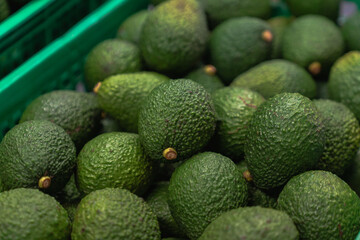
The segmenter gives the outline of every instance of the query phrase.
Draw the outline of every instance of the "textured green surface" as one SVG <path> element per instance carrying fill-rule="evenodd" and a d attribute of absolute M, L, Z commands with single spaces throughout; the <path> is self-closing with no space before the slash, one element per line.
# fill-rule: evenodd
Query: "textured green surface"
<path fill-rule="evenodd" d="M 94 191 L 82 199 L 78 206 L 73 223 L 72 240 L 115 240 L 119 239 L 140 240 L 160 240 L 160 234 L 159 225 L 155 215 L 150 208 L 142 198 L 138 197 L 127 190 L 116 188 L 108 188 L 100 190 Z"/>
<path fill-rule="evenodd" d="M 178 225 L 175 221 L 171 214 L 167 200 L 168 198 L 168 190 L 169 182 L 159 182 L 155 184 L 153 189 L 147 197 L 146 201 L 157 217 L 159 224 L 162 237 L 170 236 L 175 237 L 175 236 L 180 237 L 185 237 L 184 233 L 180 229 Z"/>
<path fill-rule="evenodd" d="M 176 74 L 185 72 L 191 68 L 201 57 L 205 50 L 209 34 L 205 14 L 199 3 L 194 0 L 170 0 L 158 6 L 150 12 L 144 24 L 140 39 L 140 47 L 146 64 L 152 69 L 156 71 Z"/>
<path fill-rule="evenodd" d="M 307 15 L 298 18 L 285 30 L 283 38 L 283 57 L 288 60 L 292 61 L 307 69 L 311 63 L 318 62 L 321 64 L 321 73 L 327 74 L 331 66 L 343 53 L 345 45 L 341 32 L 339 27 L 334 23 L 325 17 L 317 15 Z"/>
<path fill-rule="evenodd" d="M 246 182 L 232 160 L 219 154 L 210 152 L 206 152 L 195 155 L 186 161 L 176 169 L 171 178 L 168 190 L 168 201 L 171 213 L 175 220 L 190 239 L 197 239 L 202 233 L 206 226 L 222 213 L 235 208 L 246 205 L 248 195 Z"/>
<path fill-rule="evenodd" d="M 87 194 L 95 190 L 111 187 L 117 187 L 126 189 L 139 195 L 144 193 L 151 183 L 153 171 L 153 165 L 144 152 L 137 134 L 120 132 L 114 132 L 112 133 L 104 133 L 89 141 L 80 152 L 77 159 L 77 164 L 76 179 L 80 192 Z"/>
<path fill-rule="evenodd" d="M 248 139 L 245 145 L 245 158 L 247 162 L 249 170 L 257 187 L 267 189 L 282 186 L 293 176 L 316 166 L 318 161 L 322 154 L 325 142 L 325 134 L 320 115 L 313 102 L 309 99 L 297 93 L 283 93 L 277 95 L 263 103 L 253 115 L 250 124 L 248 134 Z"/>
<path fill-rule="evenodd" d="M 82 196 L 77 188 L 75 180 L 75 175 L 73 174 L 68 182 L 62 190 L 56 193 L 55 197 L 61 204 L 66 203 L 74 202 L 80 200 Z"/>
<path fill-rule="evenodd" d="M 116 74 L 125 73 L 136 72 L 141 70 L 142 66 L 141 54 L 139 48 L 134 44 L 130 42 L 118 39 L 109 39 L 100 43 L 93 48 L 89 53 L 87 57 L 85 62 L 84 69 L 85 80 L 87 85 L 90 89 L 94 87 L 97 83 L 102 81 L 108 77 Z"/>
<path fill-rule="evenodd" d="M 169 78 L 161 74 L 153 72 L 140 72 L 138 73 L 131 73 L 112 76 L 104 80 L 97 94 L 97 99 L 102 109 L 116 119 L 119 125 L 124 131 L 137 133 L 138 129 L 138 118 L 140 107 L 144 100 L 153 89 L 162 83 L 167 82 Z"/>
<path fill-rule="evenodd" d="M 299 233 L 290 217 L 285 213 L 277 210 L 259 207 L 245 207 L 232 210 L 222 214 L 207 227 L 199 240 L 219 240 L 223 239 L 230 240 L 237 240 L 241 239 L 252 240 L 264 239 L 269 240 L 295 240 L 299 239 Z"/>
<path fill-rule="evenodd" d="M 268 20 L 267 22 L 269 23 L 272 28 L 274 33 L 273 48 L 271 56 L 272 59 L 278 59 L 282 58 L 282 50 L 283 38 L 283 34 L 285 30 L 294 19 L 290 17 L 282 16 L 277 16 L 279 17 L 274 17 Z"/>
<path fill-rule="evenodd" d="M 0 22 L 2 21 L 10 15 L 10 12 L 8 4 L 6 0 L 0 0 Z"/>
<path fill-rule="evenodd" d="M 148 11 L 146 10 L 142 10 L 132 15 L 121 24 L 118 30 L 117 34 L 117 38 L 129 41 L 134 43 L 138 43 L 139 41 L 143 25 L 148 15 Z"/>
<path fill-rule="evenodd" d="M 322 15 L 331 19 L 335 21 L 338 18 L 340 10 L 340 6 L 341 0 L 300 0 L 302 1 L 296 0 L 286 0 L 286 2 L 288 6 L 291 13 L 296 16 L 301 16 L 310 14 L 321 15 Z"/>
<path fill-rule="evenodd" d="M 0 144 L 0 176 L 5 189 L 10 189 L 22 187 L 33 188 L 38 188 L 38 181 L 43 176 L 51 176 L 51 186 L 45 191 L 54 192 L 61 190 L 69 180 L 76 162 L 76 150 L 74 144 L 67 133 L 60 127 L 49 121 L 43 120 L 31 120 L 17 125 L 10 130 L 5 136 Z"/>
<path fill-rule="evenodd" d="M 332 68 L 330 74 L 330 78 L 328 83 L 329 97 L 331 99 L 342 103 L 348 107 L 355 115 L 358 120 L 360 119 L 360 60 L 360 51 L 353 51 L 348 53 L 342 57 L 338 59 Z"/>
<path fill-rule="evenodd" d="M 238 18 L 230 19 L 217 26 L 212 33 L 209 45 L 211 58 L 211 62 L 216 68 L 221 79 L 227 84 L 240 74 L 261 62 L 269 58 L 272 50 L 272 43 L 267 42 L 262 39 L 262 33 L 266 30 L 272 29 L 268 23 L 260 19 L 248 17 L 244 17 L 242 18 Z"/>
<path fill-rule="evenodd" d="M 161 84 L 151 92 L 140 109 L 139 118 L 139 133 L 142 144 L 148 156 L 153 159 L 164 159 L 162 154 L 164 150 L 170 147 L 177 151 L 177 161 L 187 158 L 201 150 L 208 142 L 214 133 L 216 124 L 215 111 L 210 95 L 202 86 L 192 80 L 184 79 L 178 79 Z"/>
<path fill-rule="evenodd" d="M 342 33 L 346 44 L 347 50 L 355 50 L 360 51 L 360 11 L 352 16 L 348 19 L 346 21 L 342 27 Z"/>
<path fill-rule="evenodd" d="M 360 200 L 354 191 L 352 191 L 348 185 L 338 177 L 330 172 L 322 171 L 308 171 L 293 178 L 288 182 L 280 194 L 278 200 L 278 209 L 287 212 L 294 222 L 300 234 L 300 239 L 326 239 L 330 240 L 334 239 L 354 239 L 358 233 L 360 228 Z"/>
<path fill-rule="evenodd" d="M 343 104 L 330 100 L 315 100 L 314 103 L 322 117 L 325 131 L 325 139 L 326 137 L 325 147 L 322 156 L 319 161 L 318 165 L 318 169 L 329 171 L 338 175 L 342 175 L 344 172 L 352 163 L 360 144 L 360 131 L 359 122 L 351 111 Z"/>
<path fill-rule="evenodd" d="M 67 240 L 70 236 L 70 222 L 66 210 L 52 197 L 39 191 L 40 190 L 20 188 L 0 193 L 0 239 L 5 240 L 41 240 L 45 239 L 60 240 Z"/>
<path fill-rule="evenodd" d="M 302 68 L 296 64 L 286 60 L 275 59 L 277 60 L 272 60 L 263 62 L 237 77 L 231 84 L 231 86 L 246 87 L 258 92 L 266 98 L 272 97 L 279 93 L 288 92 L 293 93 L 297 92 L 309 98 L 314 98 L 316 94 L 316 85 L 310 74 L 308 73 Z"/>
<path fill-rule="evenodd" d="M 359 197 L 360 195 L 360 152 L 359 149 L 354 160 L 350 167 L 347 169 L 342 177 L 343 178 L 345 182 L 347 182 L 352 189 L 356 192 Z"/>
<path fill-rule="evenodd" d="M 241 160 L 244 155 L 244 145 L 247 138 L 248 124 L 252 116 L 259 106 L 266 100 L 258 93 L 245 88 L 233 87 L 225 87 L 214 92 L 212 96 L 217 116 L 217 126 L 215 135 L 213 139 L 214 145 L 219 152 L 235 161 Z"/>
<path fill-rule="evenodd" d="M 216 90 L 221 88 L 225 86 L 224 85 L 221 80 L 217 75 L 212 75 L 205 72 L 205 66 L 203 66 L 189 73 L 185 78 L 190 79 L 200 84 L 201 85 L 211 94 Z"/>
<path fill-rule="evenodd" d="M 100 125 L 100 115 L 101 111 L 94 95 L 87 93 L 80 92 L 69 90 L 55 90 L 41 95 L 30 103 L 21 116 L 20 122 L 24 122 L 30 120 L 48 120 L 62 127 L 69 135 L 74 142 L 79 152 L 83 145 L 95 135 Z"/>
<path fill-rule="evenodd" d="M 264 19 L 269 17 L 271 13 L 271 8 L 270 1 L 266 0 L 224 0 L 220 1 L 216 0 L 197 0 L 201 2 L 207 14 L 208 19 L 212 25 L 216 25 L 222 22 L 231 18 L 242 17 L 247 16 L 260 18 L 264 18 Z"/>

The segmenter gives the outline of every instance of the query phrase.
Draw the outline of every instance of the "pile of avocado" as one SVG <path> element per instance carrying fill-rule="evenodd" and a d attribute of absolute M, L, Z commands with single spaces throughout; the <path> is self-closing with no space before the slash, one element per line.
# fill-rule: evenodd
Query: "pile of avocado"
<path fill-rule="evenodd" d="M 112 38 L 99 43 L 88 54 L 84 63 L 84 82 L 88 91 L 60 90 L 44 93 L 32 101 L 23 112 L 18 124 L 7 132 L 0 144 L 0 240 L 121 240 L 199 239 L 204 240 L 333 240 L 354 240 L 360 230 L 360 107 L 360 12 L 350 16 L 343 25 L 337 24 L 341 0 L 287 0 L 286 4 L 293 16 L 273 17 L 271 0 L 153 0 L 148 10 L 137 12 L 124 21 Z"/>

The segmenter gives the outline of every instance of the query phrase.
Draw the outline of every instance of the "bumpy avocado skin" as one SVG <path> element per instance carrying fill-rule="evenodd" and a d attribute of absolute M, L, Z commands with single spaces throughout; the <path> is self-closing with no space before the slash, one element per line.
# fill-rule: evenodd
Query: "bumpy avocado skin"
<path fill-rule="evenodd" d="M 341 32 L 339 27 L 334 23 L 325 17 L 317 15 L 308 15 L 297 18 L 285 31 L 283 38 L 283 45 L 282 50 L 284 59 L 292 61 L 305 68 L 308 69 L 311 64 L 318 61 L 321 65 L 321 69 L 320 74 L 328 74 L 330 68 L 335 61 L 343 54 L 345 45 Z"/>
<path fill-rule="evenodd" d="M 286 213 L 273 209 L 258 207 L 246 207 L 242 208 L 234 209 L 224 213 L 212 222 L 205 230 L 199 240 L 221 240 L 219 239 L 236 240 L 240 239 L 253 240 L 263 239 L 272 240 L 299 240 L 299 233 L 290 217 Z"/>
<path fill-rule="evenodd" d="M 205 68 L 206 67 L 201 67 L 191 72 L 184 78 L 189 79 L 190 79 L 200 84 L 201 85 L 211 94 L 218 89 L 219 89 L 225 86 L 224 85 L 221 80 L 217 75 L 213 75 L 206 73 Z"/>
<path fill-rule="evenodd" d="M 289 61 L 277 59 L 263 62 L 235 78 L 231 85 L 231 86 L 246 87 L 258 92 L 266 98 L 274 97 L 277 94 L 285 92 L 294 93 L 299 93 L 310 98 L 314 98 L 316 94 L 316 84 L 311 75 L 298 65 Z"/>
<path fill-rule="evenodd" d="M 286 0 L 286 2 L 288 6 L 291 13 L 297 17 L 310 14 L 321 15 L 327 17 L 332 20 L 336 21 L 339 15 L 340 8 L 340 4 L 341 0 L 300 0 L 302 1 L 294 0 Z"/>
<path fill-rule="evenodd" d="M 118 124 L 124 131 L 137 133 L 138 129 L 138 118 L 140 107 L 144 100 L 153 89 L 162 83 L 169 81 L 169 78 L 161 74 L 153 72 L 140 72 L 136 73 L 132 73 L 115 75 L 108 78 L 103 81 L 97 93 L 97 101 L 102 109 L 116 119 Z"/>
<path fill-rule="evenodd" d="M 322 116 L 325 132 L 326 141 L 324 151 L 318 163 L 318 169 L 329 171 L 340 176 L 344 173 L 344 172 L 352 163 L 355 157 L 360 144 L 360 131 L 359 122 L 351 111 L 343 104 L 330 100 L 314 100 L 314 103 Z"/>
<path fill-rule="evenodd" d="M 210 140 L 215 130 L 216 122 L 215 111 L 210 94 L 200 85 L 192 80 L 184 79 L 177 79 L 162 84 L 157 87 L 150 93 L 141 107 L 139 115 L 138 133 L 139 133 L 141 142 L 147 154 L 151 159 L 158 160 L 164 159 L 163 155 L 163 151 L 168 148 L 173 148 L 177 153 L 177 158 L 171 161 L 179 161 L 187 158 L 200 151 Z"/>
<path fill-rule="evenodd" d="M 1 228 L 0 235 L 0 239 L 5 240 L 40 240 L 44 239 L 63 240 L 69 239 L 70 235 L 70 222 L 66 211 L 54 198 L 35 189 L 20 188 L 0 193 L 0 224 Z"/>
<path fill-rule="evenodd" d="M 348 19 L 346 21 L 343 25 L 341 30 L 346 44 L 347 50 L 353 51 L 355 50 L 360 51 L 360 13 L 356 13 Z"/>
<path fill-rule="evenodd" d="M 173 75 L 185 73 L 200 59 L 205 50 L 209 34 L 205 14 L 200 4 L 195 0 L 169 0 L 158 6 L 150 12 L 144 24 L 140 39 L 139 45 L 144 59 L 148 67 L 158 72 L 169 73 Z"/>
<path fill-rule="evenodd" d="M 281 93 L 263 103 L 253 115 L 250 124 L 248 134 L 248 139 L 245 145 L 245 159 L 256 186 L 262 189 L 269 189 L 282 186 L 293 176 L 315 167 L 324 150 L 325 140 L 325 132 L 321 117 L 314 103 L 309 99 L 297 93 Z"/>
<path fill-rule="evenodd" d="M 210 51 L 211 63 L 215 66 L 220 77 L 225 84 L 229 84 L 235 77 L 261 62 L 269 59 L 272 49 L 272 42 L 265 41 L 262 37 L 262 33 L 267 30 L 271 32 L 271 28 L 268 23 L 260 19 L 249 17 L 238 18 L 230 19 L 217 26 L 214 30 L 211 35 L 209 46 Z"/>
<path fill-rule="evenodd" d="M 253 114 L 257 109 L 265 100 L 260 94 L 245 88 L 235 87 L 225 87 L 214 92 L 212 96 L 217 116 L 217 123 L 216 132 L 213 140 L 215 143 L 214 145 L 219 152 L 235 161 L 241 160 L 244 156 L 244 147 L 248 131 L 248 125 Z"/>
<path fill-rule="evenodd" d="M 94 95 L 90 93 L 79 92 L 70 90 L 56 90 L 51 92 L 43 94 L 31 102 L 27 107 L 21 116 L 20 123 L 30 120 L 48 120 L 62 127 L 69 135 L 76 145 L 78 151 L 80 151 L 84 144 L 89 140 L 96 135 L 100 125 L 101 111 L 100 107 Z"/>
<path fill-rule="evenodd" d="M 118 39 L 109 39 L 100 43 L 93 48 L 88 55 L 85 61 L 84 70 L 85 82 L 88 88 L 91 89 L 99 82 L 112 75 L 123 73 L 137 72 L 142 69 L 142 59 L 140 50 L 137 45 L 130 42 Z"/>
<path fill-rule="evenodd" d="M 285 186 L 278 198 L 278 209 L 287 213 L 293 220 L 300 234 L 301 239 L 354 239 L 358 233 L 360 228 L 360 199 L 352 189 L 342 180 L 334 174 L 326 171 L 316 170 L 318 171 L 308 171 L 292 178 Z"/>
<path fill-rule="evenodd" d="M 118 29 L 117 38 L 135 43 L 136 45 L 139 41 L 143 25 L 148 15 L 148 11 L 146 10 L 142 10 L 132 15 L 123 22 Z"/>
<path fill-rule="evenodd" d="M 331 70 L 330 77 L 328 85 L 329 94 L 329 98 L 338 102 L 340 102 L 347 106 L 355 115 L 358 120 L 360 119 L 360 100 L 358 96 L 360 95 L 360 51 L 351 51 L 338 59 L 334 65 Z"/>
<path fill-rule="evenodd" d="M 46 176 L 51 177 L 51 186 L 44 191 L 54 193 L 62 189 L 70 179 L 72 173 L 76 163 L 76 151 L 75 146 L 68 134 L 62 128 L 51 122 L 46 120 L 31 120 L 19 124 L 12 128 L 4 137 L 0 145 L 0 174 L 4 190 L 23 187 L 30 188 L 39 188 L 38 184 L 41 177 Z"/>
<path fill-rule="evenodd" d="M 81 193 L 88 194 L 93 191 L 109 187 L 117 187 L 126 189 L 139 195 L 141 195 L 145 192 L 152 182 L 153 174 L 153 164 L 145 154 L 140 142 L 138 134 L 121 132 L 114 132 L 110 133 L 104 133 L 89 141 L 80 152 L 77 159 L 76 181 Z"/>
<path fill-rule="evenodd" d="M 209 152 L 205 152 L 195 155 L 187 160 L 175 170 L 170 180 L 170 184 L 168 190 L 168 201 L 171 213 L 177 223 L 190 239 L 198 239 L 208 224 L 222 213 L 232 209 L 246 205 L 248 196 L 247 187 L 245 180 L 232 160 L 220 154 Z"/>
<path fill-rule="evenodd" d="M 117 239 L 142 240 L 147 240 L 151 239 L 156 240 L 161 240 L 159 226 L 156 216 L 145 201 L 141 198 L 132 193 L 127 190 L 118 188 L 107 188 L 100 190 L 94 191 L 82 199 L 78 206 L 73 223 L 73 230 L 71 236 L 73 240 L 91 240 L 100 239 L 113 240 Z"/>

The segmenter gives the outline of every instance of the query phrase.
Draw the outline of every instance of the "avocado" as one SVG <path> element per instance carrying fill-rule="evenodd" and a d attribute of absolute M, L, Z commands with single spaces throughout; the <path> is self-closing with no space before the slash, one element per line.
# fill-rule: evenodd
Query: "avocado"
<path fill-rule="evenodd" d="M 360 51 L 351 51 L 338 59 L 334 65 L 331 70 L 328 84 L 329 98 L 338 102 L 340 102 L 347 106 L 355 115 L 358 120 L 360 120 L 360 98 L 358 97 L 360 94 L 360 80 L 359 76 L 360 72 Z"/>
<path fill-rule="evenodd" d="M 80 200 L 76 200 L 78 201 L 69 202 L 65 202 L 67 203 L 62 204 L 63 208 L 67 211 L 68 216 L 71 223 L 73 222 L 74 218 L 77 208 L 78 204 L 79 204 Z"/>
<path fill-rule="evenodd" d="M 72 240 L 93 240 L 97 239 L 108 240 L 118 239 L 157 240 L 161 240 L 159 226 L 156 216 L 144 200 L 127 190 L 118 188 L 104 188 L 90 193 L 81 200 L 76 211 L 73 224 L 73 229 L 71 234 Z"/>
<path fill-rule="evenodd" d="M 282 50 L 284 59 L 292 61 L 305 68 L 313 75 L 323 76 L 327 75 L 333 63 L 343 54 L 345 45 L 340 29 L 335 23 L 325 17 L 318 15 L 305 15 L 294 20 L 285 31 L 283 37 L 283 45 Z"/>
<path fill-rule="evenodd" d="M 360 198 L 360 151 L 359 149 L 352 163 L 341 177 L 357 194 Z"/>
<path fill-rule="evenodd" d="M 360 142 L 360 128 L 359 123 L 354 114 L 343 104 L 330 100 L 313 100 L 314 103 L 322 117 L 325 131 L 325 139 L 326 137 L 325 147 L 322 156 L 319 161 L 317 169 L 329 171 L 337 175 L 341 176 L 344 172 L 351 164 L 356 155 Z"/>
<path fill-rule="evenodd" d="M 190 239 L 198 239 L 208 224 L 222 213 L 235 208 L 246 205 L 248 195 L 246 182 L 232 160 L 220 154 L 211 152 L 205 152 L 194 155 L 177 168 L 171 177 L 168 189 L 168 202 L 172 216 L 181 228 Z"/>
<path fill-rule="evenodd" d="M 211 94 L 216 90 L 221 88 L 225 86 L 224 85 L 221 80 L 216 74 L 216 69 L 214 66 L 210 65 L 206 65 L 199 68 L 191 72 L 187 75 L 184 77 L 187 79 L 193 80 L 201 85 Z"/>
<path fill-rule="evenodd" d="M 8 4 L 6 0 L 0 0 L 0 22 L 7 18 L 10 14 L 10 10 Z"/>
<path fill-rule="evenodd" d="M 55 90 L 41 95 L 32 101 L 27 107 L 21 116 L 20 123 L 30 120 L 48 120 L 62 127 L 69 135 L 74 142 L 78 152 L 86 142 L 95 136 L 99 128 L 100 124 L 101 110 L 96 98 L 93 94 L 68 90 Z"/>
<path fill-rule="evenodd" d="M 159 5 L 155 9 L 150 12 L 143 26 L 139 44 L 144 60 L 149 68 L 158 72 L 168 73 L 174 75 L 182 74 L 188 71 L 201 57 L 205 50 L 209 34 L 205 14 L 199 3 L 195 0 L 169 0 Z"/>
<path fill-rule="evenodd" d="M 102 134 L 103 133 L 115 132 L 119 132 L 122 130 L 118 122 L 118 121 L 108 114 L 107 114 L 104 112 L 102 112 L 103 117 L 100 122 L 101 122 L 101 126 L 99 130 L 98 135 Z"/>
<path fill-rule="evenodd" d="M 271 15 L 271 6 L 270 1 L 266 0 L 224 0 L 220 1 L 216 0 L 197 0 L 201 2 L 207 14 L 207 16 L 212 26 L 215 26 L 231 18 L 243 17 L 245 16 L 261 18 L 266 19 Z"/>
<path fill-rule="evenodd" d="M 336 21 L 339 15 L 340 10 L 340 6 L 341 0 L 300 0 L 302 1 L 296 0 L 286 0 L 286 3 L 291 13 L 297 17 L 298 17 L 311 14 L 324 16 L 334 21 Z"/>
<path fill-rule="evenodd" d="M 270 58 L 272 47 L 273 34 L 270 25 L 266 22 L 260 19 L 249 17 L 243 17 L 230 19 L 217 26 L 213 31 L 210 38 L 209 48 L 211 61 L 210 61 L 216 68 L 219 76 L 225 84 L 229 84 L 235 77 L 261 62 Z"/>
<path fill-rule="evenodd" d="M 132 15 L 125 20 L 120 26 L 117 33 L 117 38 L 135 43 L 136 45 L 139 41 L 143 25 L 148 15 L 148 11 L 147 10 L 143 10 L 138 12 L 137 12 Z"/>
<path fill-rule="evenodd" d="M 36 189 L 19 188 L 0 193 L 0 224 L 1 228 L 0 235 L 0 239 L 5 240 L 38 240 L 42 239 L 61 240 L 68 240 L 70 236 L 70 222 L 66 210 L 52 197 Z"/>
<path fill-rule="evenodd" d="M 269 189 L 282 186 L 293 176 L 315 167 L 324 150 L 325 140 L 325 133 L 322 121 L 321 116 L 313 102 L 308 98 L 298 93 L 282 93 L 274 96 L 262 104 L 253 115 L 248 128 L 248 138 L 245 144 L 245 158 L 250 173 L 256 186 L 262 189 Z"/>
<path fill-rule="evenodd" d="M 222 154 L 230 158 L 234 161 L 238 161 L 244 158 L 244 145 L 247 138 L 248 125 L 252 116 L 259 106 L 266 100 L 258 93 L 245 88 L 235 87 L 225 87 L 214 92 L 212 96 L 217 116 L 217 123 L 216 130 L 213 141 L 214 141 L 214 148 L 218 150 Z"/>
<path fill-rule="evenodd" d="M 39 188 L 50 193 L 54 193 L 61 190 L 69 180 L 76 164 L 76 151 L 75 146 L 68 134 L 59 126 L 47 120 L 30 120 L 17 125 L 7 132 L 0 144 L 0 175 L 1 181 L 5 190 L 22 187 L 31 188 Z"/>
<path fill-rule="evenodd" d="M 266 98 L 274 97 L 277 94 L 286 92 L 293 93 L 299 93 L 310 98 L 314 98 L 316 94 L 316 84 L 310 74 L 308 73 L 301 67 L 296 64 L 286 60 L 277 59 L 263 62 L 235 78 L 231 85 L 231 86 L 246 87 L 258 92 Z"/>
<path fill-rule="evenodd" d="M 81 199 L 82 197 L 82 196 L 78 189 L 76 185 L 75 179 L 75 175 L 73 174 L 72 174 L 69 181 L 68 182 L 62 190 L 56 193 L 55 198 L 58 201 L 62 204 L 71 202 L 75 202 Z"/>
<path fill-rule="evenodd" d="M 345 40 L 346 46 L 348 51 L 353 51 L 355 50 L 360 51 L 360 12 L 358 12 L 353 15 L 347 19 L 341 28 L 343 36 Z"/>
<path fill-rule="evenodd" d="M 159 224 L 162 237 L 172 236 L 173 237 L 177 236 L 178 237 L 185 237 L 185 234 L 181 230 L 178 225 L 173 218 L 171 214 L 167 200 L 168 198 L 168 190 L 169 182 L 162 181 L 155 184 L 155 185 L 150 194 L 146 197 L 146 201 L 157 217 Z"/>
<path fill-rule="evenodd" d="M 342 180 L 336 175 L 326 171 L 319 170 L 315 171 L 309 171 L 298 175 L 292 178 L 285 186 L 279 196 L 278 201 L 278 209 L 287 213 L 293 220 L 300 234 L 300 239 L 354 239 L 358 233 L 360 228 L 360 199 L 352 189 Z"/>
<path fill-rule="evenodd" d="M 140 107 L 146 97 L 154 88 L 162 83 L 167 82 L 169 78 L 161 74 L 153 72 L 139 72 L 137 73 L 132 73 L 115 75 L 105 79 L 101 84 L 97 90 L 97 100 L 101 108 L 115 118 L 123 131 L 137 133 L 138 129 L 138 118 Z"/>
<path fill-rule="evenodd" d="M 278 16 L 269 19 L 267 21 L 273 30 L 274 33 L 273 48 L 271 56 L 271 59 L 278 59 L 282 58 L 282 56 L 283 34 L 285 30 L 290 24 L 294 19 L 295 18 L 283 16 Z"/>
<path fill-rule="evenodd" d="M 215 110 L 209 93 L 200 84 L 188 79 L 179 79 L 170 81 L 161 84 L 152 91 L 145 100 L 140 109 L 139 117 L 138 130 L 141 142 L 147 155 L 153 160 L 178 161 L 183 160 L 202 150 L 210 140 L 215 130 L 216 124 Z"/>
<path fill-rule="evenodd" d="M 204 232 L 198 240 L 217 240 L 221 239 L 232 240 L 237 240 L 241 239 L 252 240 L 264 239 L 269 240 L 299 240 L 299 233 L 290 217 L 285 213 L 278 210 L 260 207 L 242 207 L 225 212 L 208 225 Z"/>
<path fill-rule="evenodd" d="M 84 74 L 86 86 L 91 89 L 99 82 L 112 75 L 123 73 L 137 72 L 142 69 L 142 59 L 140 51 L 137 45 L 130 42 L 118 39 L 109 39 L 104 41 L 103 41 L 94 47 L 89 53 L 86 58 L 84 66 Z"/>
<path fill-rule="evenodd" d="M 87 143 L 80 152 L 77 158 L 76 183 L 77 182 L 80 193 L 88 194 L 92 191 L 109 187 L 117 187 L 126 189 L 139 195 L 141 195 L 145 192 L 152 182 L 153 168 L 153 164 L 145 154 L 140 142 L 138 135 L 133 133 L 115 132 L 102 134 L 94 138 Z"/>

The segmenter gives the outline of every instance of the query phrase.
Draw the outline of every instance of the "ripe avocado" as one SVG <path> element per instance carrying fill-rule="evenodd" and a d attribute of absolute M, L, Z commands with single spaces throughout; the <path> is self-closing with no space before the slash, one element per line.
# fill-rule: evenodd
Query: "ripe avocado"
<path fill-rule="evenodd" d="M 199 3 L 195 0 L 169 0 L 159 5 L 155 9 L 150 12 L 143 26 L 139 45 L 146 63 L 149 68 L 159 72 L 175 74 L 180 74 L 189 70 L 201 57 L 205 50 L 209 34 L 205 14 Z"/>
<path fill-rule="evenodd" d="M 137 44 L 139 41 L 143 25 L 148 15 L 148 11 L 146 10 L 142 10 L 132 15 L 125 20 L 120 26 L 117 33 L 117 38 L 131 42 Z"/>
<path fill-rule="evenodd" d="M 159 226 L 156 216 L 145 201 L 141 198 L 132 193 L 127 190 L 118 188 L 106 188 L 104 189 L 95 191 L 86 196 L 80 201 L 75 214 L 73 225 L 73 229 L 71 234 L 72 240 L 89 240 L 102 239 L 107 240 L 118 239 L 157 240 L 161 240 Z"/>
<path fill-rule="evenodd" d="M 8 4 L 6 0 L 0 0 L 0 22 L 7 18 L 10 14 L 10 10 Z"/>
<path fill-rule="evenodd" d="M 216 69 L 214 66 L 210 65 L 206 65 L 199 68 L 191 72 L 184 78 L 189 79 L 190 79 L 200 84 L 201 85 L 211 94 L 216 90 L 221 88 L 225 86 L 224 85 L 220 79 L 216 74 Z"/>
<path fill-rule="evenodd" d="M 141 70 L 142 66 L 142 62 L 141 55 L 139 48 L 134 44 L 130 42 L 118 39 L 109 39 L 100 43 L 93 48 L 88 55 L 85 61 L 84 70 L 85 81 L 88 88 L 91 89 L 99 82 L 112 75 L 123 73 L 137 72 Z"/>
<path fill-rule="evenodd" d="M 352 189 L 342 180 L 334 174 L 324 171 L 318 170 L 316 171 L 309 171 L 293 177 L 285 186 L 279 196 L 278 201 L 278 209 L 287 213 L 293 220 L 300 234 L 300 239 L 354 239 L 358 233 L 360 228 L 360 199 Z"/>
<path fill-rule="evenodd" d="M 355 50 L 360 51 L 360 12 L 359 12 L 348 18 L 341 28 L 343 36 L 344 37 L 347 49 L 351 51 Z"/>
<path fill-rule="evenodd" d="M 0 235 L 0 239 L 5 240 L 38 240 L 42 239 L 61 240 L 68 240 L 70 236 L 70 222 L 66 210 L 52 197 L 36 189 L 19 188 L 0 193 L 0 224 L 1 228 Z"/>
<path fill-rule="evenodd" d="M 154 89 L 145 100 L 140 109 L 139 118 L 138 130 L 141 142 L 148 156 L 154 160 L 177 161 L 185 159 L 200 151 L 210 140 L 215 130 L 216 123 L 215 110 L 209 93 L 200 85 L 192 80 L 184 79 L 178 79 L 163 83 Z"/>
<path fill-rule="evenodd" d="M 66 184 L 69 180 L 76 164 L 76 151 L 75 146 L 68 134 L 59 126 L 47 120 L 30 120 L 17 125 L 7 132 L 0 144 L 0 175 L 3 186 L 5 190 L 22 187 L 31 188 L 40 188 L 47 192 L 54 193 L 63 189 Z"/>
<path fill-rule="evenodd" d="M 294 18 L 282 16 L 277 16 L 279 17 L 274 17 L 268 20 L 267 21 L 273 30 L 274 33 L 273 48 L 271 56 L 272 59 L 278 59 L 282 58 L 282 56 L 283 34 L 285 30 L 290 24 L 294 19 Z"/>
<path fill-rule="evenodd" d="M 116 119 L 119 125 L 124 131 L 137 133 L 138 129 L 138 118 L 140 107 L 144 100 L 153 89 L 162 83 L 167 82 L 169 78 L 161 74 L 153 72 L 140 72 L 138 73 L 132 73 L 115 75 L 108 78 L 103 81 L 97 91 L 97 99 L 99 104 L 102 109 Z"/>
<path fill-rule="evenodd" d="M 309 98 L 314 98 L 316 94 L 316 84 L 311 75 L 298 65 L 289 61 L 277 59 L 263 62 L 235 78 L 231 85 L 231 86 L 246 87 L 258 92 L 266 98 L 272 97 L 279 93 L 288 92 L 293 93 L 297 92 Z"/>
<path fill-rule="evenodd" d="M 262 104 L 254 114 L 250 122 L 248 133 L 248 138 L 245 144 L 245 158 L 251 175 L 256 186 L 262 189 L 269 189 L 282 186 L 293 176 L 312 168 L 316 166 L 324 148 L 325 142 L 325 134 L 324 127 L 321 120 L 321 116 L 313 102 L 308 98 L 296 93 L 282 93 L 274 96 Z"/>
<path fill-rule="evenodd" d="M 204 152 L 193 156 L 187 160 L 175 170 L 170 180 L 168 191 L 168 202 L 172 216 L 181 228 L 190 239 L 198 239 L 207 225 L 222 213 L 235 208 L 246 205 L 248 196 L 246 181 L 241 174 L 232 160 L 220 154 L 209 152 Z"/>
<path fill-rule="evenodd" d="M 198 240 L 218 240 L 222 239 L 231 240 L 241 240 L 239 239 L 254 240 L 262 239 L 271 240 L 299 240 L 299 233 L 290 217 L 285 213 L 278 210 L 260 207 L 239 207 L 241 208 L 234 209 L 224 213 L 210 223 Z"/>
<path fill-rule="evenodd" d="M 327 17 L 332 20 L 336 21 L 339 15 L 340 8 L 340 4 L 341 0 L 300 0 L 302 1 L 296 0 L 286 0 L 286 2 L 289 8 L 290 12 L 294 15 L 298 17 L 300 16 L 312 14 L 317 15 L 321 15 Z"/>
<path fill-rule="evenodd" d="M 263 61 L 269 59 L 272 49 L 272 44 L 273 34 L 270 25 L 266 22 L 260 19 L 249 17 L 242 17 L 230 19 L 217 26 L 212 33 L 211 36 L 209 45 L 211 62 L 216 68 L 220 77 L 225 84 L 229 84 L 233 79 L 243 72 Z"/>

